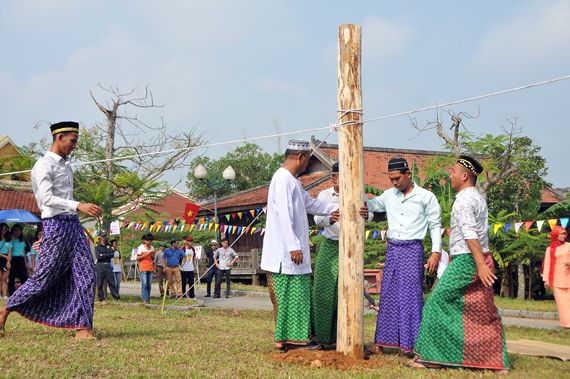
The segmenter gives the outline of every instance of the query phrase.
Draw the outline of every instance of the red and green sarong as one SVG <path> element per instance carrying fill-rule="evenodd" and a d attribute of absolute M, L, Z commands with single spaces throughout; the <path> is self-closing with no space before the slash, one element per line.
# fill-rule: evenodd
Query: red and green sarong
<path fill-rule="evenodd" d="M 485 287 L 478 278 L 476 265 L 471 253 L 455 256 L 438 283 L 423 309 L 422 321 L 415 349 L 419 362 L 464 367 L 501 370 L 509 368 L 505 337 L 501 320 L 494 302 L 492 287 Z M 489 254 L 485 258 L 488 264 L 492 264 L 492 259 Z"/>
<path fill-rule="evenodd" d="M 306 345 L 309 341 L 311 330 L 311 281 L 310 274 L 294 275 L 289 275 L 278 273 L 272 273 L 273 285 L 277 304 L 277 317 L 275 333 L 275 342 L 293 344 Z"/>
<path fill-rule="evenodd" d="M 312 302 L 313 320 L 315 339 L 319 344 L 332 345 L 336 344 L 337 330 L 338 285 L 339 265 L 339 244 L 337 240 L 325 239 L 320 245 L 315 265 L 313 289 L 312 293 L 313 297 Z"/>

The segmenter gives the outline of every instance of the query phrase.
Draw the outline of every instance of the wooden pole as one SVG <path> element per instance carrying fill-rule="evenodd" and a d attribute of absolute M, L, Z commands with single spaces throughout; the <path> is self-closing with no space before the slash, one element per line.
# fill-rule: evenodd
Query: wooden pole
<path fill-rule="evenodd" d="M 338 72 L 338 95 L 337 104 L 341 123 L 357 121 L 355 124 L 343 126 L 339 129 L 339 177 L 341 221 L 339 247 L 338 321 L 337 326 L 337 351 L 357 359 L 362 359 L 364 354 L 363 303 L 363 266 L 364 244 L 364 220 L 358 213 L 363 204 L 364 183 L 363 178 L 364 169 L 363 158 L 362 109 L 361 76 L 361 29 L 359 25 L 346 24 L 339 26 Z"/>

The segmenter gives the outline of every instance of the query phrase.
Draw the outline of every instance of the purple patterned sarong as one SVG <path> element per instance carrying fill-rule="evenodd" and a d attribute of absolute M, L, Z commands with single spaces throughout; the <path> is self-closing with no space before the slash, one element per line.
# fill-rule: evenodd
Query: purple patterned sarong
<path fill-rule="evenodd" d="M 36 274 L 25 282 L 10 298 L 7 305 L 9 311 L 14 311 L 31 320 L 42 324 L 54 327 L 91 330 L 93 326 L 93 316 L 95 285 L 95 272 L 93 260 L 87 242 L 77 215 L 58 215 L 51 218 L 43 219 L 43 240 L 40 247 L 40 258 L 38 262 Z"/>
<path fill-rule="evenodd" d="M 400 348 L 404 352 L 411 352 L 415 344 L 421 322 L 423 302 L 423 278 L 424 268 L 423 245 L 421 240 L 389 240 L 386 255 L 386 260 L 381 283 L 380 304 L 375 337 L 375 344 L 379 346 Z"/>

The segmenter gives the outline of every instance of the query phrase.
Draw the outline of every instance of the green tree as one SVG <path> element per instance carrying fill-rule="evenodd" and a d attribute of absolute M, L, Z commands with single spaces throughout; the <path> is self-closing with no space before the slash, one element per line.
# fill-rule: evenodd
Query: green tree
<path fill-rule="evenodd" d="M 208 187 L 207 182 L 213 180 L 222 180 L 222 173 L 227 166 L 231 166 L 235 170 L 236 174 L 235 180 L 229 182 L 218 191 L 218 196 L 226 196 L 234 193 L 252 188 L 269 183 L 274 172 L 279 168 L 283 161 L 283 156 L 280 154 L 270 154 L 263 151 L 261 147 L 256 144 L 251 143 L 247 143 L 236 148 L 218 159 L 212 159 L 206 156 L 196 157 L 190 164 L 190 169 L 187 176 L 187 185 L 192 195 L 198 199 L 208 199 L 212 197 L 212 190 Z M 194 169 L 200 164 L 208 170 L 208 177 L 203 180 L 199 180 L 193 175 Z"/>
<path fill-rule="evenodd" d="M 539 211 L 542 190 L 549 184 L 543 179 L 547 175 L 546 161 L 540 154 L 540 147 L 534 144 L 532 140 L 525 136 L 506 134 L 495 136 L 488 134 L 478 138 L 467 135 L 463 145 L 467 153 L 484 155 L 485 159 L 486 176 L 482 183 L 489 183 L 492 177 L 500 172 L 506 172 L 499 181 L 490 186 L 485 186 L 489 209 L 489 213 L 496 214 L 500 211 L 513 212 L 518 219 L 527 219 L 536 217 Z"/>

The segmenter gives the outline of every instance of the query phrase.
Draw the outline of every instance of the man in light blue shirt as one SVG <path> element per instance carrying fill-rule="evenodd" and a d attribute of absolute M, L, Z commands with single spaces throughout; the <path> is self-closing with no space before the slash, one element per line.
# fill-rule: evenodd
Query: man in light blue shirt
<path fill-rule="evenodd" d="M 426 266 L 430 275 L 434 274 L 439 263 L 441 247 L 441 225 L 440 221 L 441 209 L 434 194 L 413 182 L 408 164 L 404 158 L 391 158 L 388 164 L 388 175 L 394 187 L 387 190 L 379 196 L 368 201 L 368 210 L 374 212 L 386 212 L 388 223 L 388 244 L 380 294 L 380 310 L 378 315 L 375 339 L 376 352 L 381 353 L 381 347 L 398 347 L 405 353 L 410 353 L 414 347 L 421 321 L 423 302 L 423 275 L 424 271 L 423 240 L 429 228 L 432 244 L 432 254 Z"/>

